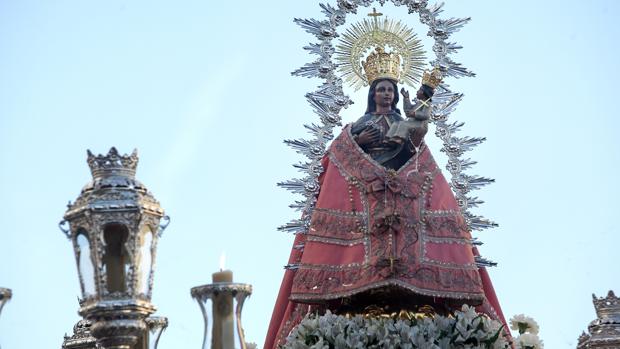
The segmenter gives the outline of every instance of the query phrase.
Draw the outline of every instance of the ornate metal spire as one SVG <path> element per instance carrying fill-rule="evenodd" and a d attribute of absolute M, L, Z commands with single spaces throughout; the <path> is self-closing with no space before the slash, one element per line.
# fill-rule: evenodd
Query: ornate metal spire
<path fill-rule="evenodd" d="M 616 297 L 611 289 L 606 297 L 597 298 L 593 293 L 593 303 L 598 317 L 590 323 L 588 327 L 588 333 L 583 332 L 579 338 L 577 347 L 578 349 L 611 348 L 620 348 L 620 298 Z"/>
<path fill-rule="evenodd" d="M 135 179 L 138 157 L 136 151 L 128 155 L 121 155 L 115 148 L 111 148 L 107 155 L 93 155 L 89 150 L 87 160 L 94 179 L 84 187 L 75 202 L 69 205 L 60 227 L 73 244 L 82 294 L 79 313 L 90 322 L 90 331 L 102 348 L 132 349 L 140 338 L 145 338 L 148 328 L 145 319 L 156 310 L 150 302 L 151 298 L 157 242 L 167 224 L 167 217 L 157 201 L 144 185 Z M 166 221 L 165 225 L 159 225 L 162 218 Z"/>

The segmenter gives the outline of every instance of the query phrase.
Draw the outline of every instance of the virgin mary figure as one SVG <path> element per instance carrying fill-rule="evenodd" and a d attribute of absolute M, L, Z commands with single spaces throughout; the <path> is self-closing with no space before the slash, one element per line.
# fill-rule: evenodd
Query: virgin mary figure
<path fill-rule="evenodd" d="M 403 89 L 405 120 L 397 106 L 399 100 L 396 71 L 380 64 L 391 60 L 388 53 L 378 50 L 369 56 L 365 66 L 370 85 L 366 112 L 359 120 L 345 127 L 332 143 L 323 159 L 323 173 L 319 176 L 320 189 L 308 232 L 297 235 L 288 263 L 297 267 L 286 270 L 274 309 L 264 348 L 275 348 L 284 343 L 286 337 L 308 312 L 329 310 L 336 313 L 360 313 L 373 306 L 388 312 L 404 310 L 413 311 L 431 308 L 434 313 L 447 314 L 465 304 L 477 307 L 478 311 L 506 323 L 486 270 L 477 266 L 474 259 L 477 252 L 471 243 L 471 235 L 451 189 L 423 140 L 427 128 L 428 110 L 433 92 L 439 81 L 433 74 L 425 75 L 414 106 Z"/>

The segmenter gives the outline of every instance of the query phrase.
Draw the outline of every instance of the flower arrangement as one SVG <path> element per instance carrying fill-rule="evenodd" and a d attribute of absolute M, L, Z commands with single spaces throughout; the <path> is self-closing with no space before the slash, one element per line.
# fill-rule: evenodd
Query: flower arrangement
<path fill-rule="evenodd" d="M 293 329 L 286 340 L 283 349 L 354 349 L 395 348 L 412 349 L 416 348 L 433 349 L 455 348 L 488 349 L 500 349 L 511 348 L 502 334 L 503 325 L 499 322 L 491 319 L 486 315 L 477 313 L 473 307 L 463 305 L 461 311 L 455 311 L 454 315 L 448 316 L 417 314 L 405 317 L 401 316 L 364 316 L 360 315 L 350 316 L 335 315 L 328 311 L 323 315 L 311 314 L 305 317 L 300 324 Z"/>
<path fill-rule="evenodd" d="M 515 340 L 516 349 L 544 349 L 543 341 L 538 337 L 539 327 L 536 321 L 533 318 L 520 314 L 513 316 L 510 320 L 510 325 L 511 329 L 519 332 L 519 336 Z"/>

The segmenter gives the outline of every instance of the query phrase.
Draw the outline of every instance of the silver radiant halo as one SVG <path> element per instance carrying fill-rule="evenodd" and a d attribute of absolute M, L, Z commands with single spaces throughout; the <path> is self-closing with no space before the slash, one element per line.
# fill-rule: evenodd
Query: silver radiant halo
<path fill-rule="evenodd" d="M 339 36 L 338 31 L 339 27 L 345 24 L 347 15 L 356 14 L 359 7 L 368 7 L 376 1 L 382 6 L 389 0 L 337 0 L 336 7 L 325 3 L 319 4 L 325 17 L 321 19 L 294 19 L 303 29 L 317 38 L 318 42 L 312 43 L 303 48 L 318 58 L 293 72 L 292 75 L 312 78 L 317 77 L 324 81 L 317 91 L 311 92 L 305 95 L 313 109 L 320 119 L 320 124 L 304 125 L 310 132 L 311 138 L 284 141 L 298 152 L 306 156 L 307 160 L 296 166 L 305 176 L 301 178 L 282 182 L 277 184 L 303 196 L 304 200 L 296 200 L 291 206 L 302 211 L 301 219 L 294 220 L 280 227 L 279 230 L 302 234 L 307 232 L 319 189 L 316 184 L 321 160 L 327 149 L 327 144 L 333 137 L 333 128 L 341 125 L 340 111 L 353 103 L 343 91 L 343 77 L 338 75 L 342 62 L 334 62 L 333 56 L 337 51 L 332 41 Z M 447 168 L 451 175 L 451 184 L 455 197 L 471 231 L 497 227 L 495 222 L 470 212 L 470 208 L 477 207 L 483 201 L 467 195 L 494 180 L 483 177 L 464 174 L 465 170 L 472 166 L 477 162 L 461 157 L 486 139 L 482 138 L 455 136 L 464 123 L 454 121 L 448 122 L 449 117 L 462 99 L 463 95 L 451 90 L 448 84 L 442 83 L 435 92 L 431 121 L 436 125 L 436 134 L 443 142 L 442 152 L 446 153 L 448 160 Z M 394 5 L 406 7 L 409 14 L 418 14 L 420 22 L 428 27 L 428 35 L 434 40 L 433 49 L 434 57 L 429 65 L 440 70 L 444 78 L 472 77 L 476 75 L 450 57 L 463 47 L 450 40 L 450 36 L 469 22 L 470 18 L 453 18 L 443 19 L 439 17 L 443 10 L 443 2 L 428 6 L 428 0 L 390 0 Z M 478 265 L 482 267 L 493 265 L 491 261 L 479 258 Z"/>

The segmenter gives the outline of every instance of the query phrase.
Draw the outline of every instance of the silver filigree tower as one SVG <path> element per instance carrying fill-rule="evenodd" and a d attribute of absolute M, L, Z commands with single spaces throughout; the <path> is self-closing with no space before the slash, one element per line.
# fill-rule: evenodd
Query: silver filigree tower
<path fill-rule="evenodd" d="M 613 291 L 610 290 L 607 297 L 597 298 L 593 293 L 593 303 L 598 317 L 590 323 L 588 327 L 588 335 L 584 332 L 579 338 L 577 349 L 586 349 L 603 348 L 607 349 L 616 348 L 620 348 L 620 298 L 616 297 Z"/>
<path fill-rule="evenodd" d="M 162 218 L 167 222 L 167 218 L 158 202 L 142 183 L 134 179 L 138 158 L 136 151 L 128 155 L 121 155 L 115 148 L 111 148 L 107 155 L 93 155 L 89 150 L 87 160 L 94 179 L 84 187 L 75 202 L 69 205 L 60 227 L 73 244 L 82 294 L 79 313 L 91 323 L 89 331 L 102 348 L 131 349 L 138 343 L 145 343 L 149 329 L 145 319 L 155 311 L 151 298 L 157 241 L 165 227 L 160 225 Z"/>

